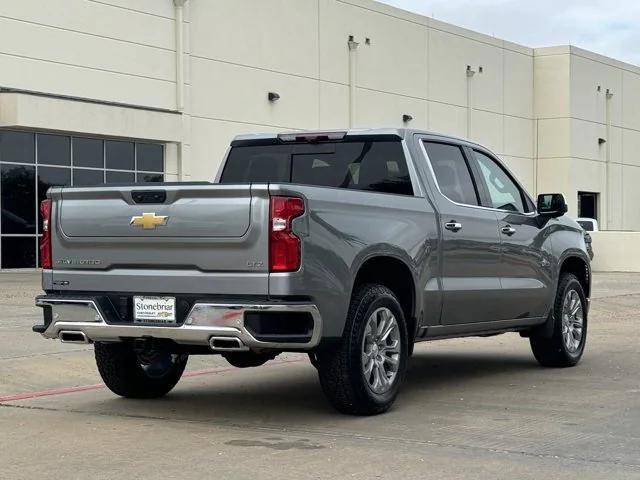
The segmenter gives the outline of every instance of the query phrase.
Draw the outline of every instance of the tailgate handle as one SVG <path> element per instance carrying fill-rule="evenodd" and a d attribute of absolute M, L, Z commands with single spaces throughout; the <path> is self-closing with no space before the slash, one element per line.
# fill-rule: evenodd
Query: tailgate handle
<path fill-rule="evenodd" d="M 132 191 L 132 197 L 133 201 L 137 204 L 155 204 L 164 203 L 166 200 L 166 191 Z"/>

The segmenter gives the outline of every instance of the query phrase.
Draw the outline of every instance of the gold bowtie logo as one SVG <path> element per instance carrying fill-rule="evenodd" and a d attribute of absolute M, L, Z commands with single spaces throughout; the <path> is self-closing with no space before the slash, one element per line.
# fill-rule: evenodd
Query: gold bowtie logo
<path fill-rule="evenodd" d="M 162 226 L 166 225 L 168 220 L 168 216 L 158 216 L 154 213 L 144 213 L 140 216 L 134 216 L 131 218 L 130 225 L 136 226 L 140 226 L 144 229 L 154 229 L 158 226 Z"/>

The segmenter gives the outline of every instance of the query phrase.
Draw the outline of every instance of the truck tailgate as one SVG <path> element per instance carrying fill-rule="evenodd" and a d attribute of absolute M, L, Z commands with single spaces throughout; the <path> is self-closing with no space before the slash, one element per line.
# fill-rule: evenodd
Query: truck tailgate
<path fill-rule="evenodd" d="M 185 237 L 236 238 L 244 236 L 250 226 L 251 200 L 249 186 L 228 188 L 230 187 L 185 187 L 178 190 L 168 191 L 160 187 L 153 189 L 143 189 L 139 187 L 99 189 L 75 189 L 65 190 L 59 203 L 60 232 L 68 238 L 81 237 L 114 237 L 145 238 L 152 242 L 159 237 Z M 161 203 L 136 203 L 131 196 L 134 191 L 143 201 L 147 198 L 152 199 L 165 197 Z M 136 217 L 142 217 L 139 221 L 139 225 L 131 225 Z M 144 213 L 147 213 L 148 221 L 144 222 Z"/>
<path fill-rule="evenodd" d="M 248 281 L 249 293 L 268 294 L 268 236 L 269 196 L 267 185 L 225 185 L 180 183 L 172 184 L 142 185 L 52 189 L 50 193 L 53 202 L 52 235 L 53 268 L 52 283 L 55 288 L 79 290 L 126 291 L 168 291 L 196 293 L 226 293 Z"/>

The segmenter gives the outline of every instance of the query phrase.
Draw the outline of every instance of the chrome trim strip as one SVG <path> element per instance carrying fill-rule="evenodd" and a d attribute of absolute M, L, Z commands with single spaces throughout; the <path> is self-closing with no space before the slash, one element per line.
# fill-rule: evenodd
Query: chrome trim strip
<path fill-rule="evenodd" d="M 40 296 L 36 300 L 36 306 L 43 307 L 47 306 L 52 308 L 52 321 L 42 335 L 47 338 L 57 339 L 61 332 L 81 332 L 91 341 L 119 342 L 123 337 L 138 338 L 147 336 L 157 338 L 170 339 L 180 344 L 209 346 L 211 337 L 237 339 L 248 348 L 255 349 L 299 350 L 311 349 L 319 344 L 322 333 L 322 321 L 318 308 L 312 304 L 195 303 L 181 326 L 162 326 L 127 324 L 108 324 L 105 320 L 105 316 L 93 300 L 88 299 Z M 306 312 L 311 314 L 314 324 L 311 339 L 305 343 L 273 342 L 263 342 L 254 338 L 244 325 L 244 313 L 249 312 L 264 312 Z"/>

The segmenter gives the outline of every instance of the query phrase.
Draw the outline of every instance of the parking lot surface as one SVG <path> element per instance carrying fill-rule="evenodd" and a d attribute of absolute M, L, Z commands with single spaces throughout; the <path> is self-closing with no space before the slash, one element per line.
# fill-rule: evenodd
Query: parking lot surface
<path fill-rule="evenodd" d="M 33 307 L 33 298 L 39 291 L 38 273 L 1 273 L 0 278 L 0 472 L 3 479 L 62 478 L 152 478 L 299 479 L 305 478 L 500 479 L 640 479 L 640 274 L 595 274 L 587 349 L 581 365 L 567 369 L 546 369 L 537 365 L 526 340 L 516 334 L 421 343 L 416 348 L 405 384 L 393 408 L 385 415 L 373 417 L 347 417 L 334 412 L 323 397 L 314 369 L 304 355 L 284 354 L 261 368 L 235 369 L 218 356 L 191 357 L 186 378 L 164 399 L 145 401 L 119 399 L 102 386 L 94 364 L 92 347 L 46 340 L 31 332 L 31 325 L 41 322 L 39 309 Z"/>

